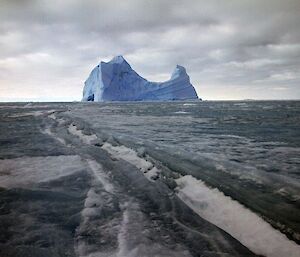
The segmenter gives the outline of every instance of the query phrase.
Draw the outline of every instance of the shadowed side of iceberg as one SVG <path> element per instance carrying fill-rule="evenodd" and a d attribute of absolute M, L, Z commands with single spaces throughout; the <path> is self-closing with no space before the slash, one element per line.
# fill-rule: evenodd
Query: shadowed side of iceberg
<path fill-rule="evenodd" d="M 154 101 L 175 100 L 198 99 L 197 94 L 184 67 L 177 65 L 170 79 L 164 82 L 150 82 L 143 78 L 134 71 L 125 59 L 121 56 L 117 56 L 108 62 L 102 62 L 94 68 L 85 83 L 82 101 L 95 101 L 99 102 L 104 101 Z"/>

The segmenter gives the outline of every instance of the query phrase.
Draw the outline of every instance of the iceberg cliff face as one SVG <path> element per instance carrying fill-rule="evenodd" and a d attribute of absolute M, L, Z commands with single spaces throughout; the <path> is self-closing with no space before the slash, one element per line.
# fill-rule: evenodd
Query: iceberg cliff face
<path fill-rule="evenodd" d="M 194 99 L 198 98 L 196 91 L 192 85 L 184 67 L 177 65 L 170 79 L 164 82 L 150 82 L 138 75 L 130 66 L 122 56 L 117 56 L 107 63 L 102 62 L 94 68 L 85 83 L 82 101 L 95 101 L 99 102 L 104 101 L 138 101 L 173 100 Z"/>

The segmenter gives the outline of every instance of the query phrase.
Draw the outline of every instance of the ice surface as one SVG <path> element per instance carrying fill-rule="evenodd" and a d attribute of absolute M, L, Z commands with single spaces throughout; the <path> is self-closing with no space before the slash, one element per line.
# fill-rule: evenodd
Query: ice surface
<path fill-rule="evenodd" d="M 274 102 L 249 102 L 245 104 L 237 102 L 187 102 L 125 103 L 103 103 L 95 105 L 79 104 L 72 109 L 68 116 L 80 119 L 91 125 L 98 136 L 104 133 L 117 139 L 118 142 L 132 149 L 144 148 L 149 156 L 170 168 L 182 173 L 182 175 L 189 174 L 202 180 L 235 199 L 263 217 L 274 227 L 299 242 L 299 210 L 298 205 L 300 192 L 299 153 L 300 146 L 299 135 L 299 102 L 278 101 Z M 175 114 L 176 111 L 187 111 L 189 115 Z M 263 107 L 273 107 L 267 110 Z"/>
<path fill-rule="evenodd" d="M 84 169 L 84 165 L 81 160 L 80 156 L 49 156 L 47 157 L 25 157 L 12 159 L 8 159 L 0 160 L 0 176 L 1 174 L 0 186 L 9 188 L 14 187 L 18 187 L 27 186 L 33 183 L 36 183 L 48 181 L 64 176 L 71 174 Z"/>
<path fill-rule="evenodd" d="M 89 166 L 98 180 L 101 182 L 105 190 L 110 193 L 114 193 L 114 187 L 109 181 L 107 174 L 103 171 L 103 167 L 99 163 L 94 160 L 89 160 L 91 159 L 87 160 Z"/>
<path fill-rule="evenodd" d="M 120 146 L 112 146 L 112 145 L 108 143 L 103 143 L 105 144 L 101 147 L 105 150 L 111 154 L 116 158 L 118 159 L 122 159 L 130 163 L 135 166 L 144 173 L 144 175 L 148 178 L 146 179 L 152 180 L 157 177 L 160 172 L 160 170 L 153 166 L 153 164 L 149 161 L 148 161 L 143 158 L 139 157 L 137 152 L 133 150 L 122 145 Z"/>
<path fill-rule="evenodd" d="M 148 237 L 149 232 L 147 221 L 140 209 L 138 204 L 134 202 L 128 202 L 124 204 L 123 209 L 124 209 L 123 214 L 120 231 L 118 235 L 118 242 L 119 246 L 118 252 L 116 257 L 178 257 L 191 257 L 189 251 L 181 249 L 170 249 Z"/>
<path fill-rule="evenodd" d="M 68 131 L 72 134 L 80 138 L 84 143 L 88 144 L 92 144 L 93 142 L 93 141 L 97 140 L 97 136 L 93 134 L 94 135 L 87 135 L 82 132 L 82 130 L 77 129 L 76 125 L 72 124 L 70 124 L 68 128 Z"/>
<path fill-rule="evenodd" d="M 173 113 L 177 114 L 188 114 L 188 112 L 184 111 L 178 111 Z"/>
<path fill-rule="evenodd" d="M 255 253 L 270 257 L 280 257 L 284 256 L 295 257 L 299 257 L 300 250 L 300 246 L 294 242 L 289 240 L 287 237 L 275 229 L 256 214 L 251 211 L 236 201 L 225 195 L 217 189 L 213 189 L 206 186 L 205 183 L 189 175 L 176 179 L 178 186 L 178 196 L 192 208 L 197 213 L 202 217 L 226 231 Z"/>
<path fill-rule="evenodd" d="M 63 125 L 65 122 L 65 120 L 61 118 L 56 118 L 58 117 L 54 114 L 56 113 L 51 113 L 53 114 L 48 115 L 48 117 L 58 122 L 59 125 Z"/>
<path fill-rule="evenodd" d="M 122 159 L 130 163 L 135 166 L 142 171 L 145 176 L 151 181 L 156 178 L 161 171 L 155 167 L 151 162 L 145 159 L 140 157 L 138 152 L 123 145 L 118 146 L 114 146 L 106 141 L 102 146 L 102 150 L 103 149 L 110 153 L 113 157 L 118 159 Z M 72 134 L 80 138 L 84 143 L 89 144 L 93 144 L 99 141 L 98 137 L 94 134 L 90 135 L 86 135 L 82 130 L 78 129 L 74 123 L 68 126 L 68 131 Z M 101 169 L 96 162 L 88 161 L 89 165 L 94 172 Z M 50 130 L 47 130 L 48 134 L 52 134 Z M 54 134 L 53 136 L 59 140 Z M 100 175 L 99 179 L 102 177 Z"/>
<path fill-rule="evenodd" d="M 169 81 L 159 83 L 155 82 L 150 82 L 138 75 L 130 66 L 122 56 L 115 56 L 109 63 L 102 62 L 94 68 L 85 83 L 83 94 L 83 101 L 128 101 L 161 100 L 197 99 L 198 97 L 196 91 L 192 85 L 184 67 L 177 65 Z"/>
<path fill-rule="evenodd" d="M 8 118 L 9 114 L 17 113 L 17 110 L 0 110 L 0 116 L 9 122 L 0 122 L 0 146 L 0 167 L 5 167 L 1 172 L 1 179 L 11 175 L 13 183 L 9 188 L 2 188 L 1 193 L 0 223 L 6 225 L 1 227 L 1 236 L 8 242 L 0 248 L 1 256 L 14 255 L 9 253 L 18 249 L 18 256 L 48 256 L 56 255 L 96 257 L 100 256 L 119 257 L 151 257 L 178 257 L 199 255 L 212 256 L 244 256 L 240 253 L 252 254 L 248 250 L 228 235 L 195 214 L 174 195 L 172 189 L 164 184 L 166 168 L 149 156 L 148 148 L 142 147 L 136 148 L 125 144 L 115 135 L 107 136 L 100 130 L 96 129 L 83 119 L 68 117 L 75 104 L 65 104 L 65 112 L 58 111 L 54 114 L 43 115 L 37 119 Z M 86 120 L 89 116 L 85 108 L 91 104 L 77 103 L 76 105 L 84 111 Z M 107 143 L 102 148 L 97 142 L 100 138 Z M 42 155 L 50 157 L 30 157 L 36 155 Z M 11 158 L 9 165 L 4 158 Z M 142 139 L 133 142 L 143 143 Z M 106 149 L 110 146 L 110 155 Z M 150 179 L 158 176 L 156 181 Z M 55 104 L 50 104 L 56 110 Z M 144 175 L 149 176 L 150 182 Z"/>
<path fill-rule="evenodd" d="M 74 246 L 79 257 L 93 257 L 104 256 L 111 257 L 116 256 L 116 250 L 112 249 L 108 250 L 98 245 L 97 242 L 106 241 L 107 239 L 100 235 L 102 233 L 109 238 L 111 234 L 115 233 L 114 231 L 118 229 L 118 220 L 114 221 L 114 215 L 111 217 L 107 217 L 110 213 L 114 213 L 118 211 L 119 208 L 115 209 L 113 197 L 118 190 L 115 190 L 114 186 L 111 182 L 109 177 L 100 163 L 93 159 L 85 159 L 86 165 L 91 171 L 92 175 L 91 187 L 88 192 L 84 204 L 84 208 L 81 213 L 81 223 L 78 229 L 78 239 Z M 103 231 L 105 227 L 105 231 Z"/>
<path fill-rule="evenodd" d="M 56 177 L 63 186 L 69 179 L 69 174 L 74 171 L 75 187 L 82 195 L 77 212 L 80 225 L 76 230 L 75 247 L 78 251 L 78 256 L 115 256 L 189 256 L 188 251 L 176 251 L 174 245 L 162 240 L 164 236 L 175 238 L 177 243 L 183 243 L 192 254 L 195 249 L 201 251 L 198 240 L 195 247 L 190 247 L 183 237 L 193 240 L 192 236 L 195 231 L 199 231 L 195 223 L 184 223 L 181 237 L 176 237 L 177 223 L 169 211 L 152 214 L 152 207 L 161 201 L 159 192 L 149 208 L 145 205 L 154 191 L 160 191 L 164 182 L 173 180 L 183 175 L 177 182 L 178 195 L 200 216 L 226 231 L 250 249 L 265 256 L 294 256 L 299 247 L 283 235 L 284 232 L 292 238 L 299 230 L 297 226 L 289 227 L 298 221 L 296 208 L 299 200 L 299 171 L 299 146 L 293 130 L 297 124 L 297 110 L 293 110 L 291 117 L 281 116 L 281 107 L 273 109 L 277 111 L 262 111 L 262 107 L 253 107 L 250 103 L 246 105 L 222 104 L 203 102 L 177 102 L 165 103 L 103 103 L 90 105 L 85 103 L 65 104 L 68 112 L 44 113 L 37 119 L 19 119 L 9 118 L 10 114 L 19 114 L 21 110 L 1 109 L 2 113 L 9 122 L 0 123 L 4 134 L 1 138 L 2 157 L 8 151 L 5 145 L 15 149 L 32 148 L 28 154 L 40 154 L 34 147 L 38 144 L 43 145 L 48 144 L 52 149 L 48 154 L 64 154 L 80 155 L 78 162 L 72 158 L 57 161 L 59 156 L 54 156 L 52 160 L 42 159 L 47 157 L 4 157 L 19 165 L 8 165 L 3 158 L 0 162 L 1 178 L 6 184 L 7 174 L 13 178 L 10 188 L 26 186 L 46 180 L 57 184 Z M 227 234 L 223 234 L 203 232 L 213 243 L 208 242 L 209 246 L 221 241 L 234 249 L 229 255 L 239 255 L 238 241 L 227 241 Z M 192 213 L 190 208 L 173 208 L 175 218 L 181 213 L 187 221 Z M 22 136 L 22 140 L 9 132 L 25 130 L 22 135 L 34 131 L 37 136 L 29 138 Z M 163 217 L 162 213 L 170 216 L 166 221 L 155 226 L 157 218 Z M 275 120 L 284 124 L 285 131 L 280 131 L 273 124 Z M 93 145 L 99 138 L 106 142 L 101 148 Z M 171 226 L 167 233 L 158 231 L 167 224 Z M 216 253 L 225 256 L 229 253 L 212 247 Z M 150 184 L 132 165 L 136 167 L 151 180 Z M 282 234 L 269 225 L 266 220 L 276 227 L 282 227 Z M 235 108 L 236 112 L 226 110 L 227 106 Z M 261 213 L 254 208 L 258 206 L 266 212 Z M 149 184 L 152 188 L 149 195 L 146 190 Z M 61 142 L 61 144 L 49 139 L 50 136 Z M 3 128 L 4 123 L 9 123 L 9 129 Z M 64 140 L 73 147 L 66 148 Z M 185 116 L 175 112 L 188 112 Z M 170 186 L 170 199 L 174 196 Z M 29 181 L 22 181 L 29 174 Z M 253 125 L 251 119 L 261 125 Z M 158 181 L 150 179 L 158 175 Z M 168 205 L 168 200 L 159 206 Z M 37 108 L 33 112 L 45 110 Z M 203 251 L 202 255 L 211 254 Z M 183 176 L 188 173 L 194 176 Z M 48 109 L 56 109 L 50 105 Z M 133 200 L 129 201 L 129 193 Z M 9 155 L 14 156 L 12 150 Z M 259 214 L 266 219 L 262 220 Z M 289 142 L 289 137 L 294 138 Z M 85 186 L 81 188 L 83 181 Z"/>
<path fill-rule="evenodd" d="M 10 115 L 7 117 L 14 118 L 28 116 L 34 116 L 36 117 L 48 114 L 53 113 L 56 111 L 54 110 L 46 110 L 40 111 L 39 109 L 39 111 L 23 112 L 11 115 Z"/>
<path fill-rule="evenodd" d="M 0 107 L 1 110 L 3 108 L 8 109 L 30 109 L 37 108 L 37 105 L 35 104 L 33 105 L 32 103 L 28 103 L 24 105 L 23 104 L 15 105 L 14 104 L 4 105 L 2 104 Z M 40 109 L 41 108 L 50 108 L 48 107 L 52 105 L 48 105 L 38 104 L 38 108 Z"/>
<path fill-rule="evenodd" d="M 183 106 L 198 106 L 196 104 L 188 103 L 184 103 Z"/>
<path fill-rule="evenodd" d="M 52 137 L 58 141 L 62 144 L 67 146 L 67 145 L 64 139 L 59 137 L 53 133 L 52 132 L 50 128 L 47 128 L 41 132 L 45 134 L 46 134 Z"/>

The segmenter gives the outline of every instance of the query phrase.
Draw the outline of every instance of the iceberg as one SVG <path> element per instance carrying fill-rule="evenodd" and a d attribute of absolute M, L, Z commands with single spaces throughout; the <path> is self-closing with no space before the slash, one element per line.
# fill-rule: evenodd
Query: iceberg
<path fill-rule="evenodd" d="M 164 82 L 151 82 L 142 77 L 133 70 L 129 64 L 124 58 L 123 56 L 117 56 L 108 62 L 102 62 L 94 68 L 85 82 L 82 101 L 93 101 L 97 102 L 108 101 L 152 101 L 181 100 L 198 99 L 197 94 L 184 67 L 177 65 L 170 79 Z"/>

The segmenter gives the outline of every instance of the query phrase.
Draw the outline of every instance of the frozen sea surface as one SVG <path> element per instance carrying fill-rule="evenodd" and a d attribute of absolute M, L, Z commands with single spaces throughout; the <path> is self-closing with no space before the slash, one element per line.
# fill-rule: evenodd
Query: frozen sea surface
<path fill-rule="evenodd" d="M 300 101 L 229 102 L 207 102 L 191 101 L 187 102 L 139 103 L 82 103 L 0 104 L 0 254 L 6 256 L 187 256 L 300 256 L 300 107 Z"/>

